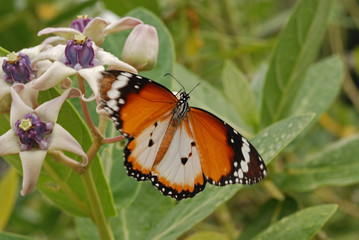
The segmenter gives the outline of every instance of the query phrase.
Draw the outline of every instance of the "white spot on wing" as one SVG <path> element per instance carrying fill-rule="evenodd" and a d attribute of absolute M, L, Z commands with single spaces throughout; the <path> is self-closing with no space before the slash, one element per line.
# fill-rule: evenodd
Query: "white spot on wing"
<path fill-rule="evenodd" d="M 241 150 L 243 155 L 246 162 L 249 163 L 250 161 L 250 157 L 249 155 L 250 149 L 247 145 L 243 144 Z"/>
<path fill-rule="evenodd" d="M 246 173 L 247 171 L 248 173 L 249 168 L 248 170 L 248 165 L 246 161 L 243 160 L 240 162 L 242 171 Z"/>
<path fill-rule="evenodd" d="M 120 92 L 116 89 L 112 89 L 107 92 L 107 96 L 111 99 L 118 99 L 116 98 L 120 97 Z"/>
<path fill-rule="evenodd" d="M 238 177 L 242 179 L 244 176 L 243 172 L 240 168 L 238 171 Z"/>
<path fill-rule="evenodd" d="M 128 72 L 121 72 L 121 75 L 129 77 L 132 77 L 134 75 Z"/>
<path fill-rule="evenodd" d="M 125 76 L 120 75 L 117 77 L 117 81 L 113 82 L 112 87 L 112 89 L 119 89 L 125 87 L 128 83 L 129 79 L 130 80 L 129 78 Z"/>

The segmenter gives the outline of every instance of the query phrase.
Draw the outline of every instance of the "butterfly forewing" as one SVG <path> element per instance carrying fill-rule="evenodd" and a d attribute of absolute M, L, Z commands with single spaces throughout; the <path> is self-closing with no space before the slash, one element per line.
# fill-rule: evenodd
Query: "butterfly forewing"
<path fill-rule="evenodd" d="M 144 77 L 121 71 L 104 72 L 100 84 L 101 101 L 102 107 L 106 110 L 120 132 L 129 139 L 124 151 L 125 157 L 125 165 L 129 175 L 140 181 L 149 179 L 155 187 L 159 189 L 164 195 L 168 195 L 178 200 L 185 198 L 192 197 L 204 189 L 206 182 L 217 185 L 224 185 L 236 183 L 253 184 L 263 179 L 266 174 L 266 168 L 262 159 L 254 147 L 234 129 L 212 114 L 201 109 L 195 108 L 189 108 L 187 103 L 188 94 L 183 94 L 187 98 L 179 100 L 166 88 Z M 181 113 L 178 118 L 177 113 Z"/>
<path fill-rule="evenodd" d="M 162 117 L 173 109 L 177 101 L 176 97 L 167 89 L 149 79 L 131 73 L 119 71 L 109 71 L 104 73 L 104 76 L 100 83 L 100 92 L 102 100 L 102 106 L 107 111 L 111 118 L 115 123 L 119 131 L 131 137 L 135 137 Z"/>

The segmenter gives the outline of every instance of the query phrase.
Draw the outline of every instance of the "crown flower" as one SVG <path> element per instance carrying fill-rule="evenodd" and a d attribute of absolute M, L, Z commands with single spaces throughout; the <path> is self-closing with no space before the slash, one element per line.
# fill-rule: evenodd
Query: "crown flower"
<path fill-rule="evenodd" d="M 87 81 L 93 92 L 93 96 L 85 100 L 90 101 L 94 100 L 98 94 L 98 86 L 97 82 L 106 66 L 110 69 L 116 69 L 130 72 L 137 73 L 136 69 L 130 65 L 120 60 L 110 53 L 105 51 L 97 46 L 91 39 L 81 34 L 73 36 L 72 40 L 67 42 L 67 45 L 60 44 L 40 53 L 33 61 L 31 65 L 38 67 L 37 65 L 49 60 L 51 63 L 47 70 L 37 79 L 32 84 L 32 88 L 39 90 L 45 90 L 50 88 L 76 74 L 77 74 Z"/>
<path fill-rule="evenodd" d="M 44 159 L 49 151 L 60 150 L 69 151 L 83 157 L 82 165 L 86 165 L 88 160 L 86 155 L 81 146 L 69 132 L 56 123 L 60 109 L 65 100 L 72 97 L 80 97 L 80 92 L 76 89 L 69 89 L 60 96 L 42 104 L 35 109 L 30 108 L 20 97 L 19 94 L 24 88 L 24 84 L 18 84 L 11 87 L 11 93 L 12 101 L 10 115 L 10 121 L 11 129 L 0 137 L 0 156 L 19 153 L 23 169 L 23 184 L 21 194 L 25 195 L 32 191 L 36 185 Z"/>
<path fill-rule="evenodd" d="M 125 17 L 111 23 L 100 17 L 91 18 L 86 15 L 82 15 L 77 17 L 77 19 L 72 22 L 69 28 L 64 27 L 58 28 L 46 28 L 38 32 L 38 36 L 52 34 L 58 36 L 44 41 L 47 43 L 60 42 L 64 43 L 72 38 L 72 36 L 82 34 L 92 39 L 92 40 L 98 46 L 102 44 L 106 36 L 110 34 L 134 28 L 137 24 L 142 24 L 141 20 L 131 17 Z"/>
<path fill-rule="evenodd" d="M 41 44 L 32 48 L 25 48 L 18 52 L 13 52 L 9 53 L 6 57 L 0 57 L 0 66 L 1 64 L 0 73 L 0 113 L 9 112 L 11 100 L 10 95 L 10 89 L 12 85 L 21 83 L 25 86 L 23 90 L 20 95 L 21 97 L 29 106 L 34 107 L 37 105 L 37 100 L 38 90 L 32 89 L 30 86 L 31 82 L 42 72 L 33 68 L 31 64 L 34 57 L 38 55 L 42 51 L 46 49 L 47 45 Z"/>

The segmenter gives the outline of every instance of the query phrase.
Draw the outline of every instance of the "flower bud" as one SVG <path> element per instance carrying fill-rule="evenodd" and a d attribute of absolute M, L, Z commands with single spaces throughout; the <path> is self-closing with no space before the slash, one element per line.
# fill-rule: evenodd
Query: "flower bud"
<path fill-rule="evenodd" d="M 7 59 L 3 62 L 2 68 L 5 73 L 5 81 L 11 84 L 15 82 L 24 84 L 32 80 L 33 77 L 31 73 L 32 69 L 30 65 L 30 58 L 26 55 L 20 52 L 18 53 L 13 52 L 7 55 Z"/>
<path fill-rule="evenodd" d="M 77 19 L 73 21 L 72 22 L 70 26 L 72 28 L 77 30 L 81 32 L 83 32 L 88 23 L 93 19 L 91 18 L 86 15 L 79 15 L 81 16 L 77 16 Z"/>
<path fill-rule="evenodd" d="M 142 71 L 150 70 L 154 68 L 157 62 L 159 42 L 156 29 L 152 26 L 145 24 L 138 24 L 132 31 L 128 37 L 126 41 L 123 49 L 122 56 L 123 60 L 136 68 L 137 70 Z"/>
<path fill-rule="evenodd" d="M 73 40 L 67 42 L 67 45 L 65 49 L 65 54 L 66 60 L 65 64 L 74 68 L 77 70 L 84 68 L 89 68 L 95 66 L 93 62 L 95 54 L 94 50 L 92 46 L 92 42 L 90 39 L 83 35 L 75 35 L 74 37 L 73 35 Z"/>

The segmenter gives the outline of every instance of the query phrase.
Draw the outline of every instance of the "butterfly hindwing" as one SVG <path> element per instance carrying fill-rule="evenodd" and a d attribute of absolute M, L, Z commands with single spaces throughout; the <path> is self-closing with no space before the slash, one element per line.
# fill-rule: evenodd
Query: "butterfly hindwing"
<path fill-rule="evenodd" d="M 242 136 L 230 126 L 212 114 L 204 110 L 196 108 L 192 108 L 188 114 L 190 120 L 192 132 L 200 154 L 203 173 L 209 183 L 217 185 L 224 185 L 237 183 L 246 184 L 253 184 L 259 182 L 266 174 L 266 168 L 262 159 L 254 147 Z"/>
<path fill-rule="evenodd" d="M 124 151 L 125 161 L 125 165 L 127 169 L 129 175 L 135 178 L 140 181 L 147 180 L 154 163 L 157 154 L 165 134 L 171 118 L 171 112 L 162 118 L 158 120 L 152 125 L 148 127 L 135 138 L 130 138 L 126 146 Z"/>
<path fill-rule="evenodd" d="M 168 195 L 178 200 L 186 198 L 192 197 L 204 189 L 206 183 L 202 171 L 201 162 L 189 125 L 188 120 L 184 120 L 175 131 L 167 151 L 161 160 L 153 166 L 151 173 L 150 179 L 155 187 L 159 189 L 164 195 Z"/>

